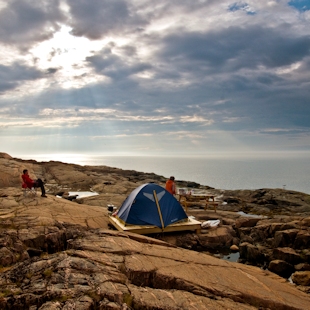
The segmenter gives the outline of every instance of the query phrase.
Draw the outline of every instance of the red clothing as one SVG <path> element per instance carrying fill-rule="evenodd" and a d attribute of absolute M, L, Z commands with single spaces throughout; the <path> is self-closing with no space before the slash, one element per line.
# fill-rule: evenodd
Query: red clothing
<path fill-rule="evenodd" d="M 169 179 L 168 181 L 167 179 L 166 186 L 166 190 L 172 194 L 173 195 L 177 194 L 176 193 L 176 190 L 174 181 Z"/>
<path fill-rule="evenodd" d="M 25 173 L 21 175 L 23 182 L 22 187 L 25 188 L 29 188 L 31 189 L 33 187 L 40 187 L 41 189 L 42 195 L 40 196 L 44 197 L 48 197 L 45 194 L 45 190 L 43 181 L 40 179 L 35 180 L 37 181 L 32 180 L 29 176 L 28 173 Z"/>
<path fill-rule="evenodd" d="M 27 187 L 30 188 L 34 187 L 35 183 L 35 181 L 34 181 L 30 178 L 28 174 L 22 174 L 22 178 L 24 183 L 23 185 L 23 188 Z M 25 183 L 26 186 L 24 186 Z"/>

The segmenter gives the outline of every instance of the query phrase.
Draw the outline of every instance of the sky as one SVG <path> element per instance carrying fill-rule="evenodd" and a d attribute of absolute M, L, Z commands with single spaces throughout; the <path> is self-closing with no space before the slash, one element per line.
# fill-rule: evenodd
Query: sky
<path fill-rule="evenodd" d="M 116 155 L 199 155 L 243 153 L 274 152 L 310 152 L 310 0 L 277 1 L 159 0 L 0 0 L 0 151 L 15 156 L 58 153 Z"/>

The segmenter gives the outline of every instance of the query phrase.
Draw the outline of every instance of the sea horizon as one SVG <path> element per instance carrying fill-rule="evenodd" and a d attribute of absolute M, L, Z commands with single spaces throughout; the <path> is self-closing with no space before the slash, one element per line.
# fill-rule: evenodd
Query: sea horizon
<path fill-rule="evenodd" d="M 57 153 L 59 154 L 31 154 L 13 157 L 28 160 L 32 159 L 38 161 L 56 161 L 81 165 L 102 166 L 106 166 L 118 168 L 126 170 L 133 170 L 148 173 L 154 173 L 163 176 L 167 178 L 172 175 L 178 180 L 195 182 L 205 186 L 209 186 L 218 189 L 229 190 L 248 189 L 253 190 L 263 188 L 279 188 L 290 190 L 298 191 L 310 194 L 310 167 L 309 162 L 310 156 L 310 152 L 293 152 L 279 156 L 273 152 L 266 152 L 255 156 L 248 156 L 244 153 L 243 156 L 203 156 L 198 155 L 190 156 L 186 155 L 182 156 L 115 155 L 79 154 Z"/>

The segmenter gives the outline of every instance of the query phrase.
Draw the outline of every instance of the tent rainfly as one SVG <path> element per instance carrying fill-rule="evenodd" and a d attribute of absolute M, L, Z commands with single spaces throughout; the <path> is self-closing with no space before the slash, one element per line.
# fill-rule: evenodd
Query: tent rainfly
<path fill-rule="evenodd" d="M 188 220 L 188 217 L 180 204 L 175 197 L 168 192 L 165 188 L 153 183 L 148 183 L 140 186 L 133 190 L 123 203 L 117 213 L 117 217 L 124 222 L 125 226 L 130 225 L 152 225 L 163 229 L 168 226 L 179 222 Z"/>

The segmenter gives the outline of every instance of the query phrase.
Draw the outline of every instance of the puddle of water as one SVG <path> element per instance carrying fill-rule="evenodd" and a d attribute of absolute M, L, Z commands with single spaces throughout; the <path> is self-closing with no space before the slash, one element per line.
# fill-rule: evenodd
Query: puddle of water
<path fill-rule="evenodd" d="M 237 262 L 240 256 L 239 252 L 233 252 L 235 253 L 231 253 L 227 255 L 225 255 L 221 258 L 223 259 L 231 262 Z"/>
<path fill-rule="evenodd" d="M 209 255 L 216 257 L 220 259 L 226 260 L 232 262 L 237 262 L 240 256 L 240 253 L 238 252 L 232 252 L 226 251 L 220 252 L 218 251 L 214 252 L 210 251 L 206 252 L 203 251 L 203 252 L 208 254 Z"/>

